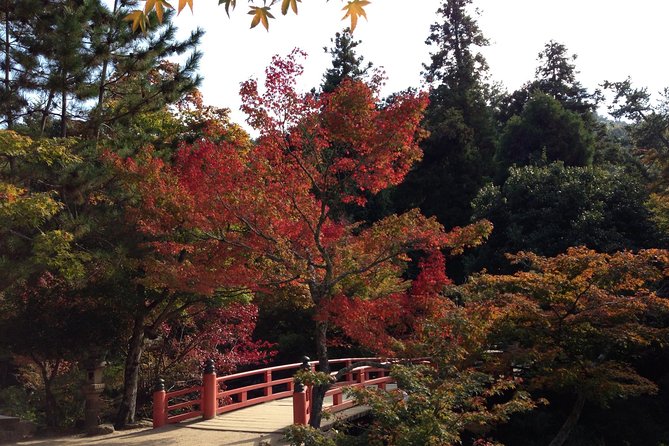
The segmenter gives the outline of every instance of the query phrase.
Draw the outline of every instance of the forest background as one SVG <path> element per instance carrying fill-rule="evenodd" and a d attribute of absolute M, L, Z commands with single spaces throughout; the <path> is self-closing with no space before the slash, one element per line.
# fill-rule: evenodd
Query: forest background
<path fill-rule="evenodd" d="M 0 210 L 0 336 L 0 408 L 51 428 L 76 425 L 82 418 L 81 388 L 86 367 L 106 359 L 105 416 L 122 429 L 147 413 L 152 385 L 158 375 L 174 383 L 198 379 L 203 360 L 212 356 L 222 373 L 271 362 L 292 362 L 304 354 L 317 357 L 327 371 L 327 358 L 341 355 L 431 356 L 435 367 L 393 370 L 410 396 L 410 403 L 369 393 L 358 395 L 377 409 L 362 444 L 484 444 L 492 437 L 509 444 L 661 444 L 669 442 L 667 383 L 666 237 L 669 220 L 666 190 L 669 113 L 667 92 L 655 94 L 627 79 L 603 79 L 599 90 L 587 90 L 579 80 L 576 59 L 560 41 L 541 42 L 534 75 L 512 93 L 496 82 L 480 50 L 488 45 L 470 0 L 444 0 L 429 33 L 422 86 L 390 94 L 382 90 L 384 75 L 358 53 L 360 44 L 348 29 L 336 34 L 325 51 L 332 64 L 311 92 L 295 88 L 304 63 L 300 50 L 272 59 L 263 82 L 244 81 L 239 96 L 253 137 L 231 120 L 229 110 L 206 105 L 199 88 L 200 29 L 179 40 L 170 11 L 148 13 L 144 31 L 130 28 L 135 3 L 86 1 L 44 2 L 26 0 L 2 4 L 2 104 Z M 329 384 L 315 381 L 317 396 Z"/>

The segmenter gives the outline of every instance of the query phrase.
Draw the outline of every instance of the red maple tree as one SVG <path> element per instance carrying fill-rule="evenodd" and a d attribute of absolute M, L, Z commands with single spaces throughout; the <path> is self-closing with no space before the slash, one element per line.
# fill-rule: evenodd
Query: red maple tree
<path fill-rule="evenodd" d="M 295 87 L 302 68 L 296 59 L 303 54 L 296 50 L 285 58 L 275 57 L 267 71 L 263 94 L 254 79 L 243 83 L 241 90 L 243 107 L 249 122 L 261 135 L 253 147 L 202 140 L 182 147 L 172 167 L 146 153 L 143 159 L 126 161 L 126 169 L 143 177 L 139 192 L 143 198 L 134 215 L 141 230 L 153 238 L 151 245 L 158 255 L 146 263 L 147 281 L 164 284 L 175 290 L 211 293 L 221 286 L 265 290 L 289 285 L 301 289 L 310 299 L 316 312 L 340 297 L 372 302 L 405 292 L 409 285 L 402 276 L 409 260 L 406 252 L 420 250 L 431 252 L 447 247 L 459 249 L 464 245 L 477 243 L 491 230 L 487 222 L 448 232 L 433 218 L 426 218 L 417 210 L 385 218 L 372 224 L 350 221 L 344 208 L 353 205 L 364 206 L 368 196 L 401 182 L 412 164 L 420 159 L 421 118 L 428 101 L 424 93 L 405 92 L 381 103 L 375 90 L 361 81 L 345 80 L 335 92 L 320 95 L 299 93 Z M 317 352 L 321 371 L 329 372 L 327 347 L 328 327 L 341 321 L 323 316 L 316 323 Z M 315 387 L 312 425 L 320 425 L 320 405 L 326 386 Z"/>

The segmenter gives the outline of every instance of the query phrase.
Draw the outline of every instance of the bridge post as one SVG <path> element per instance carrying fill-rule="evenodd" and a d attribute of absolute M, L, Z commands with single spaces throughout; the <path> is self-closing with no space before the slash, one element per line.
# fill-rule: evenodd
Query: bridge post
<path fill-rule="evenodd" d="M 203 418 L 205 420 L 214 418 L 216 414 L 218 402 L 218 391 L 217 378 L 213 359 L 208 359 L 205 363 L 203 376 L 202 399 L 202 404 Z"/>
<path fill-rule="evenodd" d="M 367 371 L 364 367 L 360 369 L 358 373 L 358 383 L 360 384 L 364 384 L 366 380 L 366 377 Z"/>
<path fill-rule="evenodd" d="M 352 372 L 350 372 L 345 375 L 345 381 L 348 382 L 352 382 L 353 380 L 353 376 Z M 352 362 L 350 359 L 346 361 L 345 366 L 346 367 L 350 367 L 352 363 Z"/>
<path fill-rule="evenodd" d="M 272 381 L 272 372 L 273 371 L 269 370 L 265 372 L 264 378 L 264 382 L 269 385 L 267 386 L 264 390 L 264 395 L 266 396 L 270 396 L 273 394 L 272 387 L 270 384 Z"/>
<path fill-rule="evenodd" d="M 309 402 L 307 398 L 307 393 L 309 391 L 300 380 L 296 378 L 294 381 L 293 406 L 293 423 L 296 424 L 307 425 L 309 421 L 308 410 L 309 412 Z M 304 355 L 302 364 L 299 368 L 299 370 L 310 370 L 309 362 L 310 358 Z"/>
<path fill-rule="evenodd" d="M 153 429 L 158 428 L 167 424 L 167 400 L 164 382 L 162 378 L 157 378 L 153 396 L 153 412 L 152 416 L 153 420 Z"/>

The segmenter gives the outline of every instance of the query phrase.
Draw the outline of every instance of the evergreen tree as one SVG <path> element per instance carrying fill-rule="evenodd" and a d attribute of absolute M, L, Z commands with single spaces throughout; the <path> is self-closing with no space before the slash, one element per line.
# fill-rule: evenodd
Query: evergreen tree
<path fill-rule="evenodd" d="M 535 72 L 535 78 L 516 91 L 507 96 L 502 102 L 499 119 L 502 123 L 506 123 L 510 118 L 521 113 L 529 100 L 537 92 L 543 93 L 558 101 L 565 109 L 579 114 L 590 128 L 594 122 L 594 116 L 599 98 L 599 92 L 590 95 L 577 79 L 578 72 L 574 63 L 577 57 L 576 53 L 569 56 L 566 46 L 558 42 L 552 40 L 545 44 L 544 48 L 538 55 L 537 59 L 539 63 Z"/>
<path fill-rule="evenodd" d="M 489 219 L 493 224 L 495 229 L 487 243 L 468 257 L 468 270 L 472 272 L 485 268 L 492 272 L 509 272 L 509 264 L 504 254 L 529 251 L 542 255 L 552 256 L 563 252 L 569 247 L 583 245 L 595 250 L 609 253 L 626 249 L 634 250 L 642 248 L 657 247 L 661 239 L 648 211 L 644 205 L 649 195 L 642 179 L 627 172 L 623 168 L 569 167 L 559 161 L 545 166 L 527 166 L 511 168 L 507 180 L 500 186 L 488 185 L 481 190 L 473 203 L 475 217 Z"/>
<path fill-rule="evenodd" d="M 536 92 L 526 105 L 520 115 L 513 116 L 507 123 L 502 134 L 497 155 L 497 162 L 505 168 L 515 165 L 539 164 L 559 160 L 570 166 L 582 166 L 591 164 L 594 153 L 594 142 L 592 133 L 587 130 L 583 121 L 577 113 L 565 109 L 559 101 L 544 93 Z"/>
<path fill-rule="evenodd" d="M 577 54 L 568 55 L 566 46 L 553 40 L 545 44 L 544 49 L 538 54 L 539 65 L 536 70 L 534 88 L 552 97 L 558 101 L 568 110 L 576 112 L 582 115 L 588 115 L 594 112 L 596 107 L 595 95 L 589 94 L 576 78 L 578 72 L 573 62 L 577 59 Z"/>
<path fill-rule="evenodd" d="M 35 82 L 35 72 L 38 62 L 36 55 L 30 49 L 30 38 L 33 34 L 34 21 L 34 11 L 39 9 L 37 0 L 4 0 L 0 5 L 0 16 L 2 20 L 0 24 L 0 67 L 2 71 L 2 81 L 0 85 L 0 124 L 9 129 L 13 128 L 15 124 L 25 113 L 28 102 L 26 95 L 33 87 Z"/>
<path fill-rule="evenodd" d="M 430 63 L 425 66 L 424 76 L 432 88 L 429 107 L 426 113 L 425 124 L 431 135 L 423 144 L 424 159 L 397 190 L 396 199 L 402 208 L 420 207 L 425 214 L 434 215 L 447 227 L 466 224 L 471 216 L 470 203 L 479 189 L 493 172 L 493 159 L 496 140 L 496 132 L 489 103 L 491 89 L 487 82 L 487 63 L 477 49 L 488 44 L 478 27 L 475 18 L 467 12 L 472 0 L 445 0 L 438 12 L 442 21 L 433 25 L 426 43 L 434 48 Z"/>
<path fill-rule="evenodd" d="M 134 6 L 135 1 L 115 0 L 111 10 L 100 0 L 49 0 L 30 11 L 33 17 L 30 21 L 19 21 L 15 26 L 17 35 L 21 35 L 27 52 L 33 55 L 36 61 L 32 70 L 34 81 L 28 86 L 19 83 L 12 94 L 17 97 L 26 97 L 29 92 L 31 101 L 25 101 L 25 117 L 21 122 L 13 121 L 23 132 L 35 136 L 66 136 L 113 137 L 114 125 L 128 125 L 129 119 L 144 111 L 159 110 L 166 104 L 172 103 L 198 85 L 200 79 L 195 73 L 200 55 L 196 48 L 203 33 L 199 28 L 183 41 L 176 40 L 176 30 L 170 20 L 172 13 L 167 13 L 160 24 L 155 14 L 150 16 L 152 27 L 146 34 L 132 32 L 124 20 L 129 8 Z M 171 65 L 169 74 L 158 76 L 156 70 L 161 60 L 186 53 L 192 54 L 182 66 Z M 10 59 L 9 71 L 22 72 L 21 59 Z"/>
<path fill-rule="evenodd" d="M 331 93 L 345 78 L 359 79 L 365 76 L 373 66 L 371 62 L 364 64 L 364 57 L 357 55 L 355 49 L 360 45 L 361 41 L 354 39 L 350 28 L 345 28 L 341 33 L 337 32 L 331 41 L 333 45 L 331 48 L 324 47 L 325 52 L 330 54 L 332 58 L 332 67 L 328 69 L 324 75 L 321 90 L 325 93 Z"/>

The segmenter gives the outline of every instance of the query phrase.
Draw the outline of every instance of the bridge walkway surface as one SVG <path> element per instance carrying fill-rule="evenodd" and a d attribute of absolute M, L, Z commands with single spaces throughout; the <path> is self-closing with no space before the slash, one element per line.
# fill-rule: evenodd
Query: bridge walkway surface
<path fill-rule="evenodd" d="M 82 446 L 86 445 L 97 446 L 191 446 L 247 446 L 288 445 L 283 440 L 283 430 L 292 424 L 293 420 L 292 398 L 285 398 L 223 414 L 209 420 L 196 420 L 167 425 L 157 429 L 146 428 L 115 432 L 111 434 L 97 437 L 70 436 L 20 442 L 19 445 L 44 446 Z M 367 408 L 357 406 L 338 413 L 334 417 L 323 422 L 324 427 L 342 418 L 353 418 L 366 412 Z M 325 400 L 325 406 L 332 405 L 332 398 Z"/>

